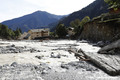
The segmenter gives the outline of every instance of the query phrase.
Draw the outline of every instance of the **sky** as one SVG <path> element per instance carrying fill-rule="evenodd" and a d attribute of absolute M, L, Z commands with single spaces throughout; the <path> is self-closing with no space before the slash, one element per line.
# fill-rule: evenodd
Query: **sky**
<path fill-rule="evenodd" d="M 75 11 L 76 11 L 80 10 L 88 5 L 94 1 L 96 0 L 0 0 L 0 22 L 2 22 L 6 20 L 8 20 L 19 17 L 32 13 L 39 10 L 42 11 L 46 11 L 53 14 L 60 15 L 67 15 Z"/>

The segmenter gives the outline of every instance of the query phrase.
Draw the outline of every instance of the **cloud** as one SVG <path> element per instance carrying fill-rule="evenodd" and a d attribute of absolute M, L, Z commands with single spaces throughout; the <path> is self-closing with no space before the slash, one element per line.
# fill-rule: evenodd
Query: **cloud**
<path fill-rule="evenodd" d="M 36 5 L 43 8 L 40 10 L 44 10 L 47 11 L 51 13 L 58 14 L 62 14 L 62 15 L 71 13 L 75 11 L 79 10 L 89 4 L 95 0 L 24 0 L 32 4 Z"/>

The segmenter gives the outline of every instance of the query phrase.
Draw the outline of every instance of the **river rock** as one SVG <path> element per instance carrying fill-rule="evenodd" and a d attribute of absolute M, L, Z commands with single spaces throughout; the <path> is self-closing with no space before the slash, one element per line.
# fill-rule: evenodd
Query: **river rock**
<path fill-rule="evenodd" d="M 43 70 L 41 74 L 47 74 L 48 73 L 47 70 Z"/>
<path fill-rule="evenodd" d="M 30 49 L 31 54 L 32 53 L 36 51 L 33 47 L 32 49 Z"/>
<path fill-rule="evenodd" d="M 97 46 L 102 47 L 106 44 L 102 41 L 99 41 L 97 44 Z"/>
<path fill-rule="evenodd" d="M 11 44 L 11 47 L 15 47 L 14 43 L 12 46 Z"/>
<path fill-rule="evenodd" d="M 56 54 L 53 52 L 51 52 L 51 58 L 61 58 L 61 55 L 60 54 Z"/>
<path fill-rule="evenodd" d="M 2 66 L 0 66 L 0 69 L 2 69 Z"/>
<path fill-rule="evenodd" d="M 42 56 L 34 56 L 37 57 L 35 58 L 42 59 Z"/>
<path fill-rule="evenodd" d="M 13 62 L 11 65 L 11 66 L 15 67 L 19 64 L 17 62 Z"/>
<path fill-rule="evenodd" d="M 3 68 L 7 68 L 5 69 L 9 68 L 9 64 L 5 64 L 1 67 Z"/>
<path fill-rule="evenodd" d="M 61 64 L 61 68 L 69 69 L 70 67 L 70 65 L 66 64 Z"/>

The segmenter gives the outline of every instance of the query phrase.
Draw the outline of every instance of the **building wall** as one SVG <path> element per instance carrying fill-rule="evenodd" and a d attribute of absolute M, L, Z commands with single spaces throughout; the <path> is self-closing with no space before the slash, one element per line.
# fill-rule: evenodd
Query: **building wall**
<path fill-rule="evenodd" d="M 49 31 L 43 32 L 44 31 L 38 32 L 34 32 L 30 31 L 27 33 L 31 34 L 30 39 L 33 39 L 41 37 L 45 37 L 49 36 Z"/>
<path fill-rule="evenodd" d="M 31 38 L 33 39 L 37 37 L 42 37 L 41 32 L 35 32 L 31 34 Z"/>
<path fill-rule="evenodd" d="M 46 37 L 49 36 L 49 31 L 46 31 L 45 33 L 44 31 L 42 37 Z"/>

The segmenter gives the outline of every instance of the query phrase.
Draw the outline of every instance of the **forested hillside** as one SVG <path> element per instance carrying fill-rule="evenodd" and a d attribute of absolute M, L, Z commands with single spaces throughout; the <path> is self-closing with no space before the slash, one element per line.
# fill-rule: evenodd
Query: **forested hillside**
<path fill-rule="evenodd" d="M 101 15 L 103 13 L 109 12 L 108 11 L 108 5 L 103 1 L 105 0 L 97 0 L 95 1 L 86 7 L 81 10 L 78 11 L 71 14 L 67 17 L 63 19 L 60 23 L 63 23 L 67 26 L 69 26 L 70 22 L 76 19 L 78 19 L 82 20 L 85 16 L 89 16 L 91 18 Z"/>

